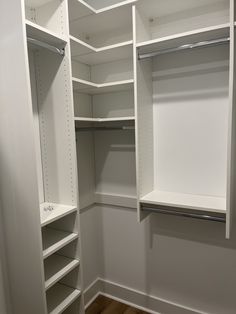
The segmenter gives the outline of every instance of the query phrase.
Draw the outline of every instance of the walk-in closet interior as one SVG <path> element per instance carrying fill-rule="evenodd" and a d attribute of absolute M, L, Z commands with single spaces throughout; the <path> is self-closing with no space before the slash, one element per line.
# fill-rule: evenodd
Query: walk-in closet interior
<path fill-rule="evenodd" d="M 236 116 L 235 97 L 235 36 L 236 12 L 234 0 L 0 0 L 0 43 L 1 59 L 0 94 L 0 238 L 0 314 L 84 314 L 89 305 L 101 294 L 131 305 L 149 313 L 178 314 L 236 314 L 235 288 L 236 284 L 236 237 L 234 225 L 235 201 Z"/>

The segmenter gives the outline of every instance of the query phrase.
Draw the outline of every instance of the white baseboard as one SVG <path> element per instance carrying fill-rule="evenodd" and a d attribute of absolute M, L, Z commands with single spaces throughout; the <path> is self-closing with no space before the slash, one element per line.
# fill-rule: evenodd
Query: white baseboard
<path fill-rule="evenodd" d="M 87 308 L 99 295 L 103 295 L 118 301 L 137 308 L 144 311 L 148 312 L 152 314 L 208 314 L 205 312 L 203 312 L 174 303 L 167 300 L 161 299 L 151 295 L 147 295 L 140 291 L 135 290 L 125 286 L 121 285 L 115 283 L 101 278 L 97 278 L 84 292 L 85 308 Z"/>

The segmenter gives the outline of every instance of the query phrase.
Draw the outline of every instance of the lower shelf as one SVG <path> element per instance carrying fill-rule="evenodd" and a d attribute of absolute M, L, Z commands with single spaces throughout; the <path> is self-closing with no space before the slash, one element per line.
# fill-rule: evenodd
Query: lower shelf
<path fill-rule="evenodd" d="M 49 228 L 45 228 L 42 230 L 43 250 L 43 257 L 44 259 L 51 255 L 65 246 L 70 243 L 74 240 L 78 238 L 78 234 L 57 230 Z"/>
<path fill-rule="evenodd" d="M 50 288 L 65 276 L 79 265 L 79 260 L 73 259 L 68 258 L 60 255 L 54 254 L 53 255 L 47 258 L 44 263 L 45 269 L 45 289 L 47 290 Z"/>
<path fill-rule="evenodd" d="M 49 290 L 48 289 L 47 296 L 47 301 L 48 313 L 51 314 L 58 314 L 63 313 L 63 311 L 69 307 L 80 295 L 81 294 L 79 290 L 60 284 L 56 284 L 56 285 Z"/>
<path fill-rule="evenodd" d="M 148 204 L 168 206 L 176 207 L 181 208 L 187 208 L 197 210 L 210 211 L 218 213 L 226 213 L 226 200 L 225 198 L 209 196 L 177 193 L 168 192 L 160 191 L 155 190 L 141 198 L 140 201 Z"/>

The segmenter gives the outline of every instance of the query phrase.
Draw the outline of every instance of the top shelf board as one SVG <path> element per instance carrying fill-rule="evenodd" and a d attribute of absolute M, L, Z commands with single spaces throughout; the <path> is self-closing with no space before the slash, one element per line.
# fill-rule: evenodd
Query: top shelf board
<path fill-rule="evenodd" d="M 41 203 L 40 206 L 41 226 L 43 227 L 59 219 L 76 211 L 77 209 L 76 207 L 68 205 L 57 204 L 53 203 Z"/>
<path fill-rule="evenodd" d="M 39 7 L 44 5 L 52 1 L 53 0 L 25 0 L 25 4 L 28 6 L 33 7 Z"/>
<path fill-rule="evenodd" d="M 70 36 L 71 47 L 71 51 L 72 59 L 75 61 L 81 62 L 88 65 L 93 65 L 111 62 L 119 60 L 131 58 L 132 56 L 133 42 L 132 40 L 113 45 L 108 46 L 100 48 L 96 48 L 91 46 L 84 42 L 72 36 Z"/>
<path fill-rule="evenodd" d="M 55 33 L 28 20 L 26 20 L 25 23 L 26 25 L 27 37 L 30 37 L 37 40 L 42 41 L 50 45 L 55 45 L 59 48 L 64 48 L 67 42 L 66 39 Z"/>
<path fill-rule="evenodd" d="M 191 31 L 177 34 L 160 38 L 139 43 L 135 46 L 138 48 L 140 53 L 149 53 L 155 51 L 181 46 L 186 44 L 190 44 L 198 42 L 228 37 L 230 36 L 230 25 L 228 23 L 214 26 Z"/>
<path fill-rule="evenodd" d="M 129 5 L 134 3 L 138 0 L 131 0 L 123 1 L 119 3 L 109 6 L 105 7 L 101 9 L 96 9 L 91 6 L 84 1 L 82 0 L 70 0 L 69 5 L 69 17 L 70 21 L 71 21 L 84 17 L 95 14 L 94 15 L 104 12 L 112 10 L 122 6 Z M 36 1 L 38 0 L 34 0 Z"/>

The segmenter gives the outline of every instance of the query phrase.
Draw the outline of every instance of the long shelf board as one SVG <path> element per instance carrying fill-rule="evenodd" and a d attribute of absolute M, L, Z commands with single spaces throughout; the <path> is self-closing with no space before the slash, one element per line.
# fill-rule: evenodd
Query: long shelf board
<path fill-rule="evenodd" d="M 64 312 L 80 295 L 81 293 L 79 290 L 71 288 L 67 286 L 61 284 L 57 284 L 47 291 L 47 301 L 48 313 L 51 314 L 60 314 Z"/>
<path fill-rule="evenodd" d="M 59 219 L 76 211 L 78 209 L 74 206 L 61 204 L 51 203 L 46 202 L 41 204 L 40 205 L 41 227 L 43 227 Z"/>
<path fill-rule="evenodd" d="M 119 60 L 131 58 L 133 51 L 133 42 L 132 40 L 119 43 L 99 48 L 96 48 L 70 35 L 71 49 L 71 56 L 73 60 L 89 65 L 93 65 L 107 63 Z"/>
<path fill-rule="evenodd" d="M 44 259 L 48 257 L 62 248 L 73 241 L 78 238 L 78 234 L 62 231 L 57 230 L 49 228 L 45 227 L 47 228 L 42 229 L 43 249 L 43 257 Z"/>
<path fill-rule="evenodd" d="M 213 212 L 220 213 L 226 213 L 226 198 L 208 196 L 200 195 L 187 194 L 167 192 L 159 191 L 155 190 L 141 198 L 139 201 L 148 204 L 170 206 L 178 208 L 186 208 L 196 210 L 200 210 Z"/>
<path fill-rule="evenodd" d="M 39 40 L 52 45 L 58 45 L 58 48 L 61 48 L 65 46 L 67 42 L 67 40 L 63 37 L 39 25 L 28 20 L 26 20 L 25 23 L 26 25 L 27 37 L 31 37 L 31 38 Z"/>
<path fill-rule="evenodd" d="M 73 76 L 72 80 L 73 82 L 73 90 L 79 92 L 94 95 L 94 94 L 98 94 L 114 92 L 132 89 L 134 85 L 134 81 L 133 79 L 120 81 L 106 83 L 98 84 L 84 80 L 75 78 Z"/>
<path fill-rule="evenodd" d="M 136 117 L 132 116 L 127 117 L 129 116 L 125 117 L 121 117 L 105 118 L 95 118 L 79 117 L 75 117 L 74 119 L 75 121 L 88 122 L 96 122 L 100 123 L 105 122 L 111 122 L 115 121 L 113 122 L 120 121 L 134 121 Z"/>
<path fill-rule="evenodd" d="M 152 51 L 171 48 L 176 46 L 203 41 L 221 38 L 229 36 L 230 28 L 230 23 L 223 24 L 194 30 L 188 32 L 180 33 L 155 39 L 142 42 L 136 44 L 136 46 L 140 52 L 144 53 L 148 53 Z"/>
<path fill-rule="evenodd" d="M 73 259 L 68 258 L 60 255 L 54 254 L 53 255 L 47 258 L 44 263 L 45 275 L 45 289 L 47 290 L 50 288 L 70 272 L 78 266 L 79 266 L 79 260 Z"/>
<path fill-rule="evenodd" d="M 96 9 L 82 0 L 70 0 L 69 3 L 69 17 L 70 21 L 71 21 L 88 16 L 88 15 L 97 14 L 116 9 L 117 8 L 123 6 L 134 4 L 138 0 L 128 0 L 120 2 L 119 3 L 104 7 L 100 9 Z"/>

